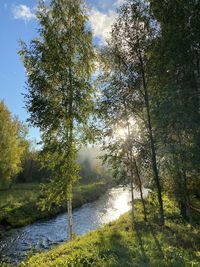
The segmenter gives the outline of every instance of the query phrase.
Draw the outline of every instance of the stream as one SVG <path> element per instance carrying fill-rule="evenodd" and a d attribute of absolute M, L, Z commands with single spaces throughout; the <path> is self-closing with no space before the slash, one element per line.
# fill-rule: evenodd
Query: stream
<path fill-rule="evenodd" d="M 67 221 L 68 223 L 67 212 L 64 213 L 59 215 L 52 219 L 45 220 L 36 222 L 30 225 L 20 228 L 11 230 L 5 233 L 5 235 L 0 241 L 0 263 L 4 255 L 13 264 L 18 263 L 25 259 L 26 255 L 32 251 L 36 252 L 47 249 L 53 245 L 59 244 L 67 241 Z M 128 188 L 117 187 L 109 190 L 95 202 L 89 203 L 84 205 L 80 208 L 73 210 L 73 232 L 77 235 L 82 235 L 103 225 L 118 218 L 121 215 L 129 210 L 131 206 L 130 199 L 130 192 Z M 135 192 L 135 198 L 139 198 L 140 196 L 138 192 Z M 146 196 L 148 190 L 144 189 L 144 197 Z"/>

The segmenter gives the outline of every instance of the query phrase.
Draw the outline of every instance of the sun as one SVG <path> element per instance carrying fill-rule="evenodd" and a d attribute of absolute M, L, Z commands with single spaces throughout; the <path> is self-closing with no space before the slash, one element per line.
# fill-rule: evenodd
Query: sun
<path fill-rule="evenodd" d="M 113 130 L 115 139 L 120 139 L 125 141 L 126 140 L 131 136 L 133 136 L 133 135 L 138 137 L 139 135 L 139 129 L 137 123 L 137 122 L 134 118 L 130 118 L 128 124 L 124 122 L 122 122 L 115 126 L 114 131 Z"/>
<path fill-rule="evenodd" d="M 122 139 L 126 139 L 128 135 L 128 132 L 127 127 L 120 127 L 116 129 L 116 136 Z"/>

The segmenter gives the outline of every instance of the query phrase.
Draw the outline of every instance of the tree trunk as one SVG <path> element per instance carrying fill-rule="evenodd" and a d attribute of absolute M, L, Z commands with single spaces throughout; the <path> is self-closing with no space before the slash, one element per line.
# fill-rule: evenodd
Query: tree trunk
<path fill-rule="evenodd" d="M 181 214 L 184 219 L 189 219 L 190 223 L 192 223 L 191 213 L 190 208 L 190 197 L 188 189 L 187 176 L 185 168 L 184 159 L 184 153 L 183 155 L 179 155 L 181 164 L 181 176 L 182 184 L 181 186 L 183 187 L 182 198 L 183 200 L 180 207 Z M 179 130 L 177 130 L 177 131 L 179 146 L 182 147 L 182 141 L 181 136 Z"/>
<path fill-rule="evenodd" d="M 72 202 L 71 198 L 67 201 L 68 211 L 68 237 L 70 241 L 73 239 L 73 235 L 72 224 Z"/>
<path fill-rule="evenodd" d="M 68 118 L 70 122 L 69 131 L 69 136 L 68 142 L 69 140 L 69 146 L 68 148 L 71 153 L 73 149 L 73 133 L 74 127 L 73 108 L 74 93 L 73 86 L 72 67 L 72 59 L 71 57 L 73 49 L 72 38 L 72 31 L 71 33 L 72 25 L 72 19 L 73 18 L 69 17 L 69 27 L 71 34 L 70 33 L 69 46 L 70 55 L 69 62 L 69 96 L 70 94 L 69 101 L 69 116 Z M 69 240 L 71 241 L 73 237 L 73 233 L 72 226 L 73 222 L 72 221 L 72 199 L 71 195 L 72 191 L 72 188 L 71 189 L 70 196 L 68 200 L 68 230 Z M 70 3 L 70 15 L 71 13 L 71 1 Z M 71 186 L 72 187 L 72 183 Z"/>
<path fill-rule="evenodd" d="M 200 115 L 200 61 L 198 57 L 198 53 L 197 55 L 196 68 L 196 69 L 194 74 L 196 79 L 197 94 L 198 106 L 198 112 Z"/>
<path fill-rule="evenodd" d="M 130 183 L 131 199 L 131 208 L 132 222 L 132 226 L 134 226 L 135 218 L 135 214 L 134 216 L 135 211 L 135 207 L 134 194 L 134 175 L 132 161 L 132 157 L 130 149 L 127 153 L 128 164 L 127 167 L 127 172 L 130 172 Z M 130 156 L 129 154 L 130 152 Z"/>
<path fill-rule="evenodd" d="M 185 220 L 187 217 L 187 209 L 185 201 L 181 200 L 179 206 L 180 204 L 180 214 Z"/>
<path fill-rule="evenodd" d="M 188 190 L 187 181 L 187 176 L 185 171 L 183 167 L 183 173 L 184 185 L 185 195 L 186 211 L 186 217 L 184 218 L 189 219 L 190 224 L 192 224 L 191 210 L 190 207 L 190 198 Z"/>
<path fill-rule="evenodd" d="M 135 205 L 134 200 L 134 190 L 133 181 L 131 177 L 131 200 L 132 214 L 132 226 L 134 226 L 135 217 L 134 212 L 135 208 L 134 205 L 135 207 L 134 203 Z"/>
<path fill-rule="evenodd" d="M 145 201 L 143 196 L 142 185 L 141 179 L 138 169 L 136 159 L 134 158 L 133 160 L 136 173 L 137 179 L 138 177 L 139 188 L 141 200 L 143 208 L 144 220 L 146 223 L 147 221 L 147 215 Z"/>
<path fill-rule="evenodd" d="M 143 61 L 141 54 L 141 52 L 140 51 L 138 56 L 140 61 L 142 78 L 144 93 L 144 98 L 147 115 L 147 122 L 149 134 L 150 143 L 151 147 L 151 153 L 152 169 L 154 174 L 154 178 L 157 189 L 157 193 L 159 205 L 160 221 L 160 225 L 164 225 L 165 221 L 164 220 L 164 213 L 162 196 L 162 192 L 158 170 L 156 155 L 155 141 L 154 140 L 150 112 L 149 99 L 147 86 L 146 81 L 144 68 Z"/>

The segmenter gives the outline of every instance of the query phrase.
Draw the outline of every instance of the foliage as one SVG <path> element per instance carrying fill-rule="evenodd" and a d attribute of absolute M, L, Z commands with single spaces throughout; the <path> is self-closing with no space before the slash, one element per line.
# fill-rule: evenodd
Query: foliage
<path fill-rule="evenodd" d="M 185 219 L 191 219 L 190 212 L 190 203 L 194 195 L 199 195 L 198 189 L 200 182 L 199 169 L 200 151 L 199 147 L 200 133 L 199 123 L 200 119 L 200 63 L 199 35 L 197 33 L 197 27 L 200 23 L 197 13 L 199 6 L 198 1 L 178 1 L 166 0 L 163 6 L 160 1 L 149 1 L 127 0 L 119 9 L 116 21 L 112 28 L 111 39 L 102 51 L 103 73 L 99 78 L 99 82 L 102 93 L 100 97 L 100 116 L 102 120 L 104 138 L 106 135 L 105 148 L 108 153 L 106 158 L 113 166 L 115 175 L 126 177 L 130 176 L 130 171 L 125 161 L 128 147 L 131 153 L 135 155 L 140 175 L 147 180 L 147 184 L 153 189 L 157 191 L 160 207 L 161 225 L 164 221 L 162 197 L 162 190 L 173 192 L 180 209 L 180 212 Z M 124 129 L 124 136 L 120 139 L 120 129 Z"/>
<path fill-rule="evenodd" d="M 22 162 L 22 168 L 19 174 L 17 175 L 16 180 L 17 183 L 37 183 L 46 182 L 50 176 L 50 172 L 47 167 L 42 167 L 42 165 L 39 158 L 39 151 L 32 151 L 29 149 L 24 157 L 24 158 Z"/>
<path fill-rule="evenodd" d="M 199 60 L 200 56 L 199 41 L 200 40 L 196 33 L 196 25 L 200 23 L 199 17 L 195 16 L 200 4 L 194 1 L 171 1 L 169 0 L 161 7 L 157 1 L 150 1 L 153 14 L 159 25 L 159 33 L 151 49 L 151 57 L 149 69 L 152 77 L 149 82 L 151 87 L 151 94 L 154 110 L 154 123 L 156 130 L 156 135 L 159 146 L 158 149 L 163 180 L 166 189 L 173 192 L 180 206 L 181 213 L 185 218 L 189 217 L 190 202 L 196 187 L 199 183 L 199 158 L 200 154 L 199 145 L 199 135 L 200 131 L 199 124 L 200 117 L 199 108 Z"/>
<path fill-rule="evenodd" d="M 152 177 L 149 182 L 153 185 L 158 195 L 160 214 L 160 223 L 164 225 L 164 217 L 162 197 L 162 186 L 158 168 L 156 144 L 155 137 L 156 133 L 152 119 L 152 111 L 153 107 L 151 99 L 151 93 L 148 82 L 150 78 L 148 73 L 149 55 L 149 48 L 152 44 L 154 40 L 156 31 L 149 14 L 149 7 L 146 1 L 129 0 L 122 5 L 118 11 L 118 16 L 115 23 L 112 28 L 111 39 L 103 53 L 103 74 L 100 78 L 100 82 L 103 94 L 100 98 L 100 115 L 103 121 L 104 127 L 103 131 L 106 138 L 105 144 L 109 144 L 104 148 L 109 151 L 109 158 L 114 160 L 115 170 L 122 169 L 122 176 L 130 176 L 132 181 L 141 188 L 142 181 L 141 175 L 151 168 Z M 120 129 L 124 129 L 124 134 L 124 138 L 120 138 Z"/>
<path fill-rule="evenodd" d="M 17 174 L 21 169 L 21 163 L 23 156 L 28 144 L 26 140 L 27 129 L 17 118 L 13 118 L 4 103 L 0 100 L 0 152 L 1 150 L 0 157 L 0 185 L 10 184 Z"/>
<path fill-rule="evenodd" d="M 42 132 L 43 150 L 41 156 L 44 166 L 50 168 L 51 178 L 48 184 L 44 184 L 43 189 L 43 197 L 40 201 L 41 209 L 51 208 L 51 205 L 60 204 L 67 199 L 69 208 L 71 209 L 72 188 L 79 178 L 79 167 L 77 163 L 77 152 L 80 148 L 80 145 L 93 137 L 89 121 L 93 105 L 93 88 L 91 84 L 91 74 L 94 68 L 94 52 L 91 32 L 87 26 L 87 13 L 84 4 L 81 0 L 75 1 L 52 0 L 47 7 L 42 0 L 38 8 L 37 16 L 40 27 L 39 30 L 39 37 L 31 41 L 29 48 L 22 41 L 20 54 L 28 74 L 28 91 L 26 95 L 26 102 L 28 110 L 30 114 L 30 121 L 34 126 L 38 126 Z"/>

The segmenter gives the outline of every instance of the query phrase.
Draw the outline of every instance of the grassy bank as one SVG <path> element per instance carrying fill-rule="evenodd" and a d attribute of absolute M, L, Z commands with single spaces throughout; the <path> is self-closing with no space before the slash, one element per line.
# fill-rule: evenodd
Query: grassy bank
<path fill-rule="evenodd" d="M 67 208 L 65 203 L 60 207 L 55 207 L 54 210 L 41 212 L 37 207 L 37 201 L 39 193 L 39 184 L 16 184 L 10 190 L 0 191 L 0 233 L 1 229 L 10 228 L 20 227 L 31 223 L 35 221 L 40 219 L 49 218 L 57 214 L 66 210 Z M 88 202 L 92 202 L 101 196 L 108 188 L 107 182 L 96 182 L 91 184 L 83 185 L 79 185 L 75 187 L 74 192 L 73 207 L 76 208 Z"/>
<path fill-rule="evenodd" d="M 128 213 L 120 217 L 120 219 L 86 235 L 66 244 L 55 247 L 49 251 L 38 254 L 30 258 L 23 266 L 32 267 L 65 267 L 87 267 L 91 266 L 98 267 L 107 267 L 111 266 L 126 267 L 142 266 L 159 267 L 172 266 L 176 267 L 191 266 L 200 266 L 200 226 L 191 226 L 183 221 L 179 216 L 178 210 L 174 202 L 165 197 L 166 227 L 161 227 L 156 223 L 157 217 L 155 204 L 152 199 L 148 198 L 148 208 L 149 214 L 155 214 L 149 218 L 150 223 L 146 224 L 142 220 L 141 204 L 137 202 L 136 213 L 136 222 L 133 228 L 131 226 L 131 215 Z"/>

